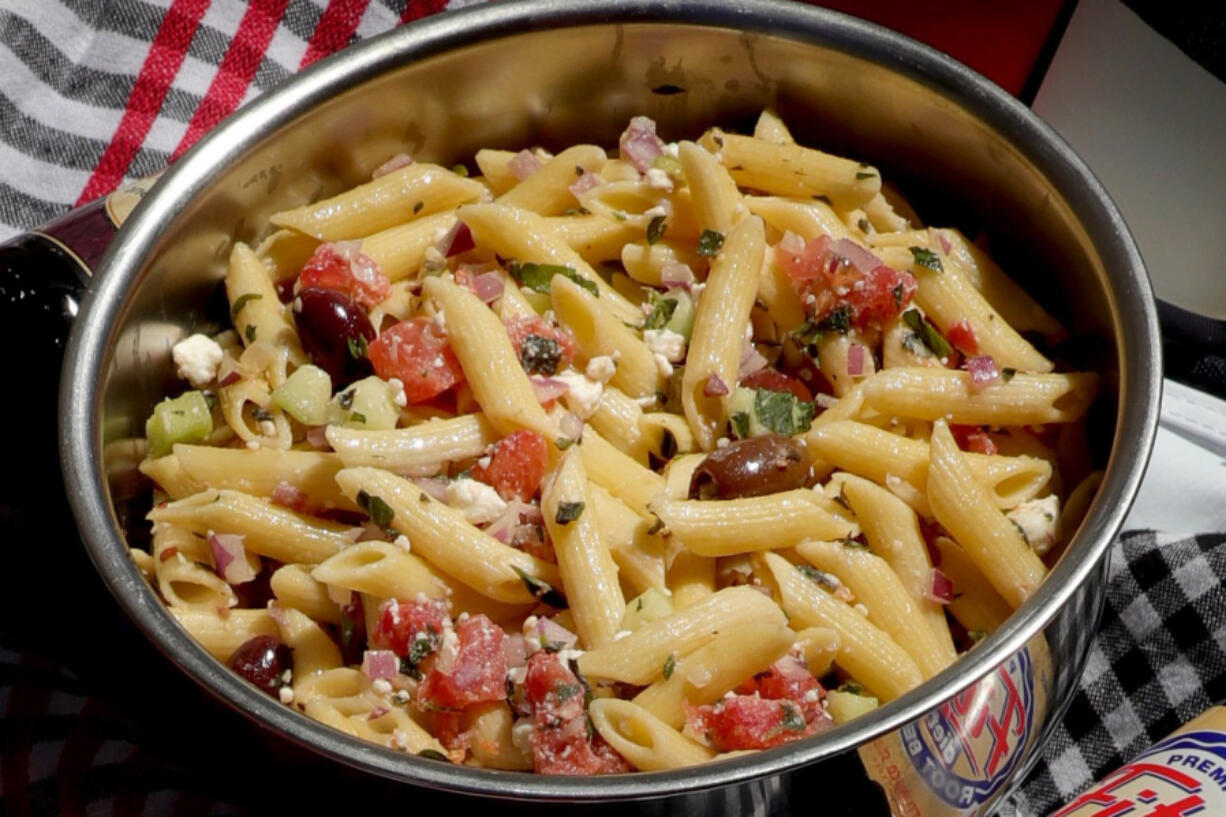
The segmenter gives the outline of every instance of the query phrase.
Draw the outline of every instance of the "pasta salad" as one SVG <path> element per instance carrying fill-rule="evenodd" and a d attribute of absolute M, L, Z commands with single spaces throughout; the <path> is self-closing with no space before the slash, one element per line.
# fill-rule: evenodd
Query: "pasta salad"
<path fill-rule="evenodd" d="M 896 698 L 954 662 L 1033 594 L 1078 523 L 1098 483 L 1084 446 L 1084 416 L 1097 391 L 1094 373 L 1058 372 L 1045 352 L 1068 334 L 977 245 L 954 229 L 927 227 L 873 167 L 796 144 L 782 120 L 767 110 L 749 137 L 712 129 L 695 141 L 663 142 L 650 118 L 632 118 L 615 152 L 583 144 L 559 152 L 478 150 L 470 172 L 393 156 L 364 185 L 274 216 L 261 244 L 234 244 L 225 281 L 232 327 L 183 338 L 172 355 L 187 389 L 153 408 L 142 471 L 156 483 L 152 547 L 131 554 L 180 624 L 216 658 L 285 705 L 351 735 L 434 760 L 554 775 L 664 770 L 806 739 Z"/>

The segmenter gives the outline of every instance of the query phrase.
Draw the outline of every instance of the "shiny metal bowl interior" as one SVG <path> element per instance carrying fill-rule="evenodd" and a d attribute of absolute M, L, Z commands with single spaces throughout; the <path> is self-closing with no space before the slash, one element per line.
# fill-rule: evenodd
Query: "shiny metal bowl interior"
<path fill-rule="evenodd" d="M 1051 131 L 1012 98 L 955 62 L 898 35 L 835 13 L 777 2 L 572 2 L 542 0 L 477 7 L 388 33 L 325 62 L 241 111 L 179 161 L 132 217 L 107 257 L 70 343 L 61 400 L 62 448 L 70 496 L 91 556 L 120 603 L 167 656 L 228 704 L 295 741 L 347 763 L 385 776 L 450 790 L 498 796 L 573 800 L 650 797 L 742 781 L 834 757 L 931 709 L 987 672 L 1049 625 L 1074 593 L 1095 612 L 1102 559 L 1136 492 L 1156 429 L 1160 382 L 1156 319 L 1142 262 L 1118 213 L 1088 170 Z M 1106 480 L 1075 542 L 1039 593 L 994 636 L 935 680 L 851 725 L 799 744 L 699 769 L 600 780 L 560 779 L 455 767 L 406 756 L 346 737 L 258 694 L 212 659 L 176 625 L 133 568 L 124 551 L 124 525 L 142 526 L 128 505 L 144 501 L 130 478 L 133 445 L 152 406 L 172 383 L 169 346 L 204 318 L 233 242 L 261 239 L 270 213 L 356 184 L 398 150 L 446 164 L 467 160 L 478 147 L 559 146 L 586 140 L 612 147 L 630 115 L 651 115 L 667 139 L 696 135 L 709 125 L 744 126 L 767 104 L 777 108 L 802 142 L 876 163 L 934 222 L 987 231 L 1004 266 L 1083 338 L 1080 363 L 1105 372 L 1106 393 L 1095 410 Z M 1066 699 L 1084 659 L 1086 636 L 1065 625 L 1046 632 L 1057 656 L 1056 703 Z"/>

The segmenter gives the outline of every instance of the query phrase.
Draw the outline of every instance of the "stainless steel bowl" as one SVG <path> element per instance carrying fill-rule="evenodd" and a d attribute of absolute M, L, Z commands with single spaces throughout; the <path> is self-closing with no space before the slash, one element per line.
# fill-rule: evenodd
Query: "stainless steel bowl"
<path fill-rule="evenodd" d="M 1149 284 L 1136 248 L 1116 208 L 1086 166 L 1028 109 L 971 70 L 905 37 L 840 14 L 770 0 L 529 0 L 476 7 L 390 32 L 322 62 L 229 119 L 174 165 L 124 227 L 104 260 L 72 333 L 60 394 L 60 442 L 67 489 L 88 551 L 119 603 L 166 656 L 221 700 L 289 740 L 376 775 L 451 792 L 552 802 L 665 799 L 652 808 L 666 811 L 693 803 L 685 797 L 742 784 L 704 802 L 770 810 L 781 803 L 796 781 L 845 786 L 859 746 L 869 753 L 896 750 L 875 772 L 930 791 L 924 814 L 981 814 L 1016 780 L 1072 695 L 1100 607 L 1107 552 L 1139 485 L 1155 434 L 1161 383 L 1157 324 Z M 459 767 L 396 753 L 347 737 L 261 695 L 218 663 L 179 628 L 137 573 L 125 552 L 125 532 L 141 526 L 145 499 L 130 478 L 135 439 L 170 378 L 169 347 L 202 319 L 233 242 L 260 239 L 270 213 L 356 184 L 395 151 L 448 164 L 467 159 L 480 147 L 553 146 L 584 140 L 611 145 L 631 114 L 649 114 L 667 139 L 747 122 L 766 105 L 775 105 L 801 141 L 876 163 L 936 222 L 986 229 L 1007 269 L 1074 329 L 1081 364 L 1104 372 L 1105 391 L 1091 424 L 1107 477 L 1074 542 L 1038 593 L 995 634 L 942 674 L 893 703 L 843 728 L 785 747 L 687 771 L 599 778 L 552 778 Z M 944 734 L 987 745 L 966 714 L 977 706 L 989 727 L 1005 722 L 1004 756 L 976 782 Z M 952 768 L 938 768 L 943 744 Z"/>

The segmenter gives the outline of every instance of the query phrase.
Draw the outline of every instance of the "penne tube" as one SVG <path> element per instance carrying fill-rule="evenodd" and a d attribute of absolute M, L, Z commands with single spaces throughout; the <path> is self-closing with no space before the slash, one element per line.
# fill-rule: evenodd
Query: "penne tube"
<path fill-rule="evenodd" d="M 362 239 L 360 251 L 375 261 L 385 276 L 392 282 L 400 281 L 418 273 L 424 263 L 428 250 L 438 244 L 454 226 L 457 220 L 452 212 L 441 212 L 391 227 L 369 235 Z"/>
<path fill-rule="evenodd" d="M 807 241 L 826 234 L 833 240 L 850 237 L 851 233 L 829 204 L 818 200 L 799 200 L 774 196 L 746 196 L 743 200 L 746 208 L 750 213 L 760 216 L 767 225 L 782 233 L 793 232 Z"/>
<path fill-rule="evenodd" d="M 271 576 L 270 586 L 274 596 L 281 606 L 298 610 L 315 620 L 339 626 L 343 618 L 340 606 L 329 596 L 327 586 L 313 578 L 308 567 L 296 564 L 287 564 L 276 570 Z"/>
<path fill-rule="evenodd" d="M 391 430 L 359 430 L 333 424 L 326 427 L 325 436 L 345 467 L 373 466 L 404 474 L 422 476 L 437 474 L 449 463 L 480 456 L 500 437 L 482 414 L 470 414 L 447 419 L 433 419 L 410 427 Z"/>
<path fill-rule="evenodd" d="M 518 154 L 514 151 L 491 149 L 479 149 L 474 156 L 474 160 L 486 184 L 491 190 L 495 196 L 500 196 L 515 187 L 520 181 L 509 168 L 510 162 Z"/>
<path fill-rule="evenodd" d="M 754 128 L 753 137 L 769 143 L 782 145 L 793 144 L 795 141 L 788 127 L 773 109 L 767 108 L 761 112 Z"/>
<path fill-rule="evenodd" d="M 202 535 L 214 531 L 244 536 L 244 546 L 248 551 L 286 563 L 316 564 L 350 544 L 345 535 L 349 527 L 320 519 L 308 517 L 236 491 L 228 490 L 210 490 L 154 508 L 147 516 L 150 521 L 175 524 Z"/>
<path fill-rule="evenodd" d="M 599 173 L 607 158 L 603 149 L 593 145 L 577 145 L 566 149 L 548 161 L 544 165 L 497 198 L 497 204 L 530 210 L 545 216 L 557 215 L 575 206 L 576 198 L 568 187 L 585 172 Z"/>
<path fill-rule="evenodd" d="M 226 662 L 238 647 L 257 636 L 279 637 L 279 628 L 267 609 L 234 609 L 226 611 L 224 617 L 217 609 L 207 609 L 172 607 L 167 610 L 177 622 L 208 652 L 219 661 Z"/>
<path fill-rule="evenodd" d="M 579 448 L 584 468 L 592 482 L 603 487 L 641 516 L 646 517 L 650 515 L 652 502 L 664 492 L 665 485 L 662 477 L 639 463 L 610 444 L 591 428 L 586 428 Z"/>
<path fill-rule="evenodd" d="M 665 589 L 665 563 L 662 536 L 647 533 L 649 526 L 646 520 L 598 484 L 590 483 L 588 487 L 601 533 L 618 568 L 620 578 L 638 595 L 650 588 Z"/>
<path fill-rule="evenodd" d="M 273 604 L 267 610 L 277 625 L 281 639 L 293 652 L 293 680 L 297 683 L 322 672 L 342 666 L 343 660 L 339 649 L 330 635 L 302 611 Z"/>
<path fill-rule="evenodd" d="M 260 449 L 253 450 L 179 444 L 174 446 L 174 455 L 178 460 L 184 474 L 203 489 L 207 487 L 233 490 L 261 497 L 270 497 L 280 488 L 288 487 L 304 495 L 306 504 L 315 509 L 358 510 L 337 488 L 334 477 L 343 465 L 340 457 L 335 454 L 315 451 Z"/>
<path fill-rule="evenodd" d="M 642 239 L 644 232 L 643 228 L 633 224 L 611 220 L 599 215 L 576 215 L 550 218 L 548 224 L 564 242 L 586 262 L 593 265 L 620 258 L 623 246 Z"/>
<path fill-rule="evenodd" d="M 741 198 L 736 183 L 718 159 L 702 146 L 692 142 L 684 141 L 679 144 L 678 155 L 691 195 L 699 229 L 712 231 L 727 236 L 736 222 L 737 208 Z"/>
<path fill-rule="evenodd" d="M 667 571 L 667 583 L 673 598 L 674 608 L 680 610 L 692 607 L 700 603 L 715 593 L 717 564 L 714 558 L 699 555 L 686 550 L 680 550 L 673 557 Z"/>
<path fill-rule="evenodd" d="M 790 547 L 809 538 L 840 539 L 857 533 L 855 526 L 827 511 L 825 498 L 813 490 L 796 489 L 762 496 L 724 500 L 664 500 L 654 503 L 653 510 L 663 522 L 673 539 L 695 554 L 710 557 L 724 556 Z"/>
<path fill-rule="evenodd" d="M 1016 426 L 1071 422 L 1084 416 L 1097 392 L 1098 376 L 1093 373 L 1048 374 L 1017 374 L 1008 381 L 994 384 L 978 392 L 971 390 L 971 376 L 968 372 L 944 369 L 900 368 L 883 371 L 863 384 L 865 404 L 884 415 L 916 418 L 933 421 L 942 418 L 955 424 Z"/>
<path fill-rule="evenodd" d="M 230 255 L 225 285 L 233 322 L 244 345 L 248 347 L 259 340 L 286 350 L 289 362 L 299 366 L 306 362 L 294 325 L 285 307 L 281 304 L 266 267 L 245 243 L 235 243 Z"/>
<path fill-rule="evenodd" d="M 637 770 L 647 772 L 682 768 L 708 762 L 715 756 L 715 752 L 688 738 L 650 713 L 631 702 L 613 698 L 592 701 L 590 712 L 592 723 L 598 733 Z"/>
<path fill-rule="evenodd" d="M 949 607 L 949 612 L 969 633 L 986 635 L 995 631 L 1012 613 L 1009 603 L 998 594 L 964 549 L 948 537 L 938 536 L 933 542 L 939 557 L 939 568 L 952 581 L 954 588 L 954 598 Z"/>
<path fill-rule="evenodd" d="M 1016 609 L 1037 589 L 1046 574 L 1046 569 L 1014 523 L 997 508 L 986 489 L 974 479 L 944 420 L 938 420 L 933 427 L 927 494 L 935 518 L 965 550 L 1000 595 Z"/>
<path fill-rule="evenodd" d="M 827 627 L 809 627 L 796 633 L 796 642 L 800 647 L 807 667 L 814 676 L 820 678 L 828 674 L 838 653 L 840 643 L 837 631 Z"/>
<path fill-rule="evenodd" d="M 379 509 L 373 515 L 381 517 L 390 512 L 390 519 L 379 521 L 408 537 L 415 551 L 431 563 L 474 590 L 492 599 L 507 603 L 530 603 L 537 597 L 529 587 L 529 578 L 546 584 L 553 589 L 560 589 L 559 577 L 555 566 L 506 545 L 467 522 L 461 512 L 431 498 L 411 482 L 384 471 L 367 467 L 343 469 L 337 476 L 337 482 L 348 496 L 356 501 L 360 493 L 367 497 L 364 501 L 368 507 Z"/>
<path fill-rule="evenodd" d="M 486 189 L 478 181 L 465 178 L 436 165 L 424 163 L 413 163 L 332 197 L 308 205 L 274 214 L 269 221 L 276 226 L 293 229 L 323 241 L 356 239 L 481 198 Z"/>

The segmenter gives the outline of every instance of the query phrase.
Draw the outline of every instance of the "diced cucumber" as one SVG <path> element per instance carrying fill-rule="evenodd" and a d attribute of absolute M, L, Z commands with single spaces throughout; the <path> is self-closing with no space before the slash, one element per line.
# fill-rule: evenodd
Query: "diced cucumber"
<path fill-rule="evenodd" d="M 739 439 L 744 439 L 766 433 L 767 431 L 758 420 L 754 407 L 757 390 L 739 387 L 733 392 L 728 405 L 728 414 L 733 436 Z"/>
<path fill-rule="evenodd" d="M 644 329 L 666 329 L 684 337 L 688 343 L 691 338 L 696 309 L 693 298 L 684 290 L 678 288 L 670 290 L 665 294 L 661 295 L 653 291 L 649 294 L 652 310 L 645 319 Z"/>
<path fill-rule="evenodd" d="M 728 412 L 733 436 L 742 439 L 770 433 L 778 433 L 791 436 L 809 430 L 814 414 L 814 404 L 801 401 L 789 392 L 738 387 L 731 397 Z"/>
<path fill-rule="evenodd" d="M 394 392 L 390 384 L 376 376 L 371 376 L 355 383 L 334 397 L 328 408 L 328 417 L 330 422 L 342 424 L 346 427 L 367 430 L 390 430 L 395 428 L 399 417 L 399 410 L 394 401 Z"/>
<path fill-rule="evenodd" d="M 827 713 L 831 716 L 835 724 L 841 724 L 861 716 L 879 707 L 879 700 L 875 697 L 836 690 L 832 690 L 827 693 L 825 704 Z"/>
<path fill-rule="evenodd" d="M 204 441 L 213 431 L 212 415 L 208 402 L 201 391 L 188 391 L 176 398 L 165 400 L 156 405 L 146 424 L 146 435 L 148 439 L 150 457 L 159 457 L 171 453 L 173 446 L 179 443 L 196 443 Z"/>
<path fill-rule="evenodd" d="M 328 405 L 332 392 L 332 385 L 329 375 L 323 370 L 313 365 L 300 366 L 284 383 L 273 391 L 271 396 L 273 403 L 281 408 L 297 421 L 305 425 L 320 425 L 326 423 L 328 418 Z"/>
<path fill-rule="evenodd" d="M 645 623 L 668 617 L 673 614 L 674 610 L 672 599 L 659 589 L 652 587 L 628 603 L 621 627 L 625 630 L 633 631 Z"/>

